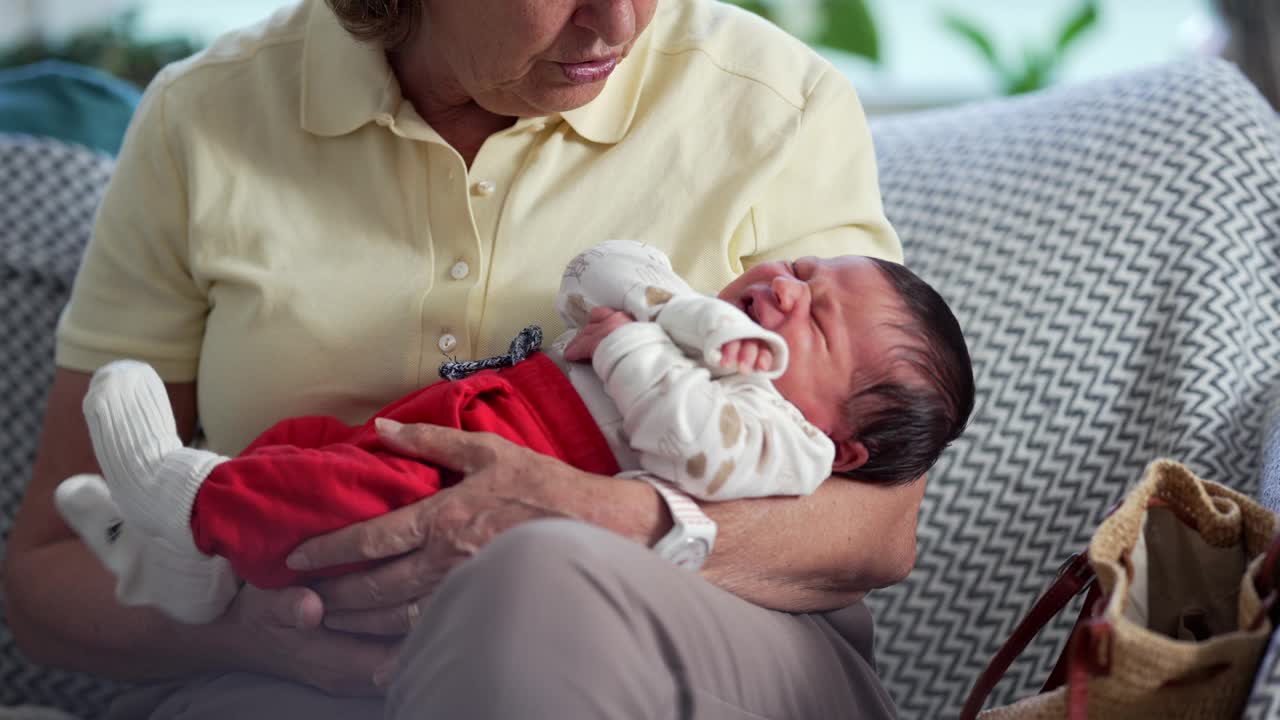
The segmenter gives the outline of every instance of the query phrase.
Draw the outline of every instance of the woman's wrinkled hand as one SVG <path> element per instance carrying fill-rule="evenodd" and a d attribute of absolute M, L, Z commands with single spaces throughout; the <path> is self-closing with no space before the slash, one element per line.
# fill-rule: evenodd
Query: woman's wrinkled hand
<path fill-rule="evenodd" d="M 229 665 L 236 668 L 289 679 L 335 695 L 373 696 L 382 695 L 388 666 L 394 662 L 397 644 L 389 639 L 362 637 L 325 628 L 321 623 L 325 610 L 320 595 L 306 588 L 288 588 L 281 590 L 264 590 L 245 584 L 219 623 L 229 647 Z"/>
<path fill-rule="evenodd" d="M 572 516 L 561 509 L 567 502 L 545 488 L 569 475 L 578 487 L 582 477 L 593 477 L 556 459 L 524 448 L 491 433 L 470 432 L 430 425 L 405 425 L 379 418 L 377 426 L 380 439 L 390 450 L 463 473 L 464 480 L 416 503 L 303 543 L 289 558 L 291 568 L 306 570 L 358 562 L 387 560 L 373 567 L 312 584 L 325 605 L 324 625 L 331 629 L 393 638 L 406 634 L 419 621 L 422 600 L 431 594 L 449 572 L 505 530 L 534 519 Z"/>

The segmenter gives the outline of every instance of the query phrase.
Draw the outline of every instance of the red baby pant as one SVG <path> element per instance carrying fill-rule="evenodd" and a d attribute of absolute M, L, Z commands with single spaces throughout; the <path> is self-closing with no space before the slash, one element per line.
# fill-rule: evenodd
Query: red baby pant
<path fill-rule="evenodd" d="M 462 479 L 456 473 L 387 451 L 377 439 L 372 420 L 353 428 L 329 416 L 286 419 L 263 433 L 239 456 L 217 466 L 202 485 L 192 509 L 191 524 L 197 548 L 206 554 L 227 557 L 236 573 L 253 585 L 269 589 L 297 584 L 308 579 L 338 575 L 354 569 L 352 565 L 302 573 L 286 568 L 285 558 L 304 541 L 410 504 Z M 462 380 L 436 383 L 409 394 L 375 414 L 405 423 L 427 423 L 472 431 L 487 431 L 590 472 L 612 476 L 619 471 L 615 458 L 590 413 L 562 371 L 541 352 L 507 369 L 481 372 Z"/>

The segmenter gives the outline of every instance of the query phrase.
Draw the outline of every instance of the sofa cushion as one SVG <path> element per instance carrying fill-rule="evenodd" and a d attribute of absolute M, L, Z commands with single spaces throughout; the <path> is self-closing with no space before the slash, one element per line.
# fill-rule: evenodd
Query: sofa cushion
<path fill-rule="evenodd" d="M 1082 550 L 1096 525 L 1152 459 L 1165 455 L 1183 461 L 1204 477 L 1256 494 L 1264 397 L 1280 380 L 1280 135 L 1272 109 L 1234 68 L 1221 62 L 1197 61 L 1012 100 L 878 121 L 873 126 L 888 214 L 902 236 L 908 261 L 954 305 L 970 343 L 980 397 L 970 427 L 932 472 L 920 519 L 918 566 L 905 583 L 871 595 L 880 633 L 876 647 L 881 671 L 905 718 L 954 717 L 980 671 L 1072 552 Z M 1072 618 L 1065 616 L 1039 636 L 992 697 L 1002 705 L 1039 688 L 1064 642 Z"/>
<path fill-rule="evenodd" d="M 52 377 L 53 331 L 91 229 L 92 217 L 112 167 L 109 157 L 60 141 L 0 133 L 0 480 L 0 529 L 6 538 L 33 460 L 41 425 L 47 387 Z M 95 717 L 113 693 L 115 686 L 86 676 L 34 667 L 20 655 L 0 614 L 0 705 L 54 705 L 83 717 Z"/>
<path fill-rule="evenodd" d="M 1201 475 L 1256 493 L 1265 394 L 1280 378 L 1280 144 L 1274 114 L 1241 76 L 1221 63 L 1191 63 L 1011 101 L 875 121 L 886 207 L 904 240 L 909 262 L 950 299 L 970 338 L 980 395 L 972 426 L 932 473 L 921 517 L 919 563 L 908 581 L 871 596 L 878 618 L 880 668 L 904 718 L 953 717 L 977 674 L 1069 553 L 1083 548 L 1094 526 L 1154 456 L 1182 459 Z M 53 332 L 111 164 L 105 157 L 53 141 L 0 135 L 0 479 L 0 528 L 7 529 L 34 451 L 51 363 Z M 109 697 L 112 685 L 24 664 L 0 623 L 0 704 L 47 703 L 91 718 Z M 1066 636 L 1066 619 L 1045 631 L 993 698 L 1003 703 L 1037 688 Z"/>
<path fill-rule="evenodd" d="M 94 68 L 60 61 L 49 60 L 0 71 L 0 133 L 25 134 L 62 140 L 114 155 L 118 152 L 132 115 L 141 98 L 139 91 L 128 83 Z"/>

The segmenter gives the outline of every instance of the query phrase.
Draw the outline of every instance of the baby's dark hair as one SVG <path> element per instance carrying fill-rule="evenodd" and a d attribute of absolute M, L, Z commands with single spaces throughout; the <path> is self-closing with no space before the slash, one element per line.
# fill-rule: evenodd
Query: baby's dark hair
<path fill-rule="evenodd" d="M 891 327 L 906 339 L 891 346 L 891 366 L 909 368 L 908 372 L 893 372 L 889 378 L 878 378 L 871 386 L 857 391 L 843 403 L 842 414 L 853 438 L 865 445 L 869 456 L 865 464 L 845 474 L 854 479 L 881 485 L 906 484 L 928 472 L 948 445 L 962 434 L 974 407 L 975 385 L 969 352 L 958 321 L 939 293 L 909 269 L 898 263 L 873 259 L 900 299 L 905 318 Z"/>

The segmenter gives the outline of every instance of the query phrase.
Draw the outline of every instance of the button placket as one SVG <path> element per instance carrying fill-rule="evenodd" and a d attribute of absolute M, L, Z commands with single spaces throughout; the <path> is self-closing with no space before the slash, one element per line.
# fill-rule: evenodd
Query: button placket
<path fill-rule="evenodd" d="M 421 331 L 422 351 L 419 381 L 424 384 L 438 379 L 435 371 L 442 359 L 469 359 L 474 350 L 472 295 L 481 249 L 478 234 L 473 230 L 471 201 L 476 200 L 469 191 L 471 183 L 461 157 L 447 145 L 432 146 L 428 173 L 432 190 L 427 203 L 431 209 L 427 219 L 432 227 L 432 263 L 428 271 L 434 273 L 435 279 L 423 307 Z"/>
<path fill-rule="evenodd" d="M 535 136 L 519 129 L 502 132 L 488 138 L 469 168 L 470 188 L 470 208 L 479 247 L 476 257 L 469 257 L 462 253 L 458 259 L 468 259 L 472 265 L 468 281 L 471 285 L 467 330 L 471 339 L 470 350 L 482 356 L 496 354 L 506 348 L 510 341 L 509 337 L 500 339 L 487 337 L 483 326 L 490 327 L 493 323 L 481 317 L 487 295 L 492 291 L 488 284 L 492 263 L 499 261 L 499 237 L 502 233 L 502 217 L 517 176 L 536 146 Z"/>

